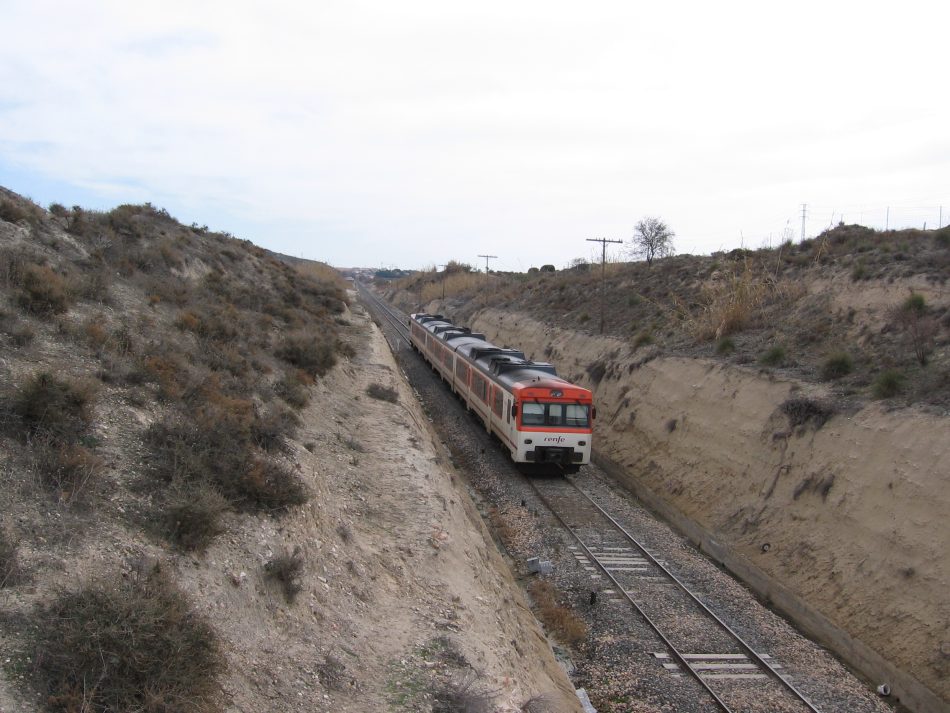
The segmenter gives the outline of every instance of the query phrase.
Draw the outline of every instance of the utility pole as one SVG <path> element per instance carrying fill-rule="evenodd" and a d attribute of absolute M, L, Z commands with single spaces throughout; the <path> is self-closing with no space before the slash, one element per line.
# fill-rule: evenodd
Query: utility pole
<path fill-rule="evenodd" d="M 486 275 L 489 271 L 489 260 L 492 259 L 497 259 L 498 257 L 499 256 L 491 255 L 478 255 L 478 257 L 485 258 L 486 260 Z"/>
<path fill-rule="evenodd" d="M 444 269 L 448 266 L 443 264 L 444 265 L 437 265 L 437 267 L 443 269 L 443 273 L 441 278 L 442 290 L 442 296 L 441 298 L 444 303 L 445 297 L 445 274 Z"/>
<path fill-rule="evenodd" d="M 606 247 L 606 243 L 614 243 L 619 244 L 623 242 L 622 240 L 611 240 L 604 238 L 598 239 L 586 239 L 586 241 L 593 242 L 600 242 L 602 245 L 602 278 L 600 308 L 600 333 L 603 334 L 605 327 L 605 296 L 606 286 L 605 269 Z"/>
<path fill-rule="evenodd" d="M 886 209 L 885 226 L 885 231 L 889 231 L 889 205 Z"/>
<path fill-rule="evenodd" d="M 802 204 L 802 217 L 801 238 L 801 242 L 805 241 L 806 220 L 807 204 Z"/>

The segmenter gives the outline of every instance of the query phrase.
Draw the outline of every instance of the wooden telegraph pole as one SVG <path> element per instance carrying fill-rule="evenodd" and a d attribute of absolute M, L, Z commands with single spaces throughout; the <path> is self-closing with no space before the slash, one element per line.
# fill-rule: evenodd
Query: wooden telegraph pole
<path fill-rule="evenodd" d="M 623 240 L 612 240 L 601 238 L 599 239 L 585 239 L 590 242 L 598 242 L 602 244 L 602 280 L 600 306 L 600 333 L 603 334 L 605 329 L 605 303 L 606 281 L 605 272 L 606 250 L 606 244 L 611 243 L 621 244 Z"/>
<path fill-rule="evenodd" d="M 491 255 L 478 255 L 478 257 L 487 259 L 486 260 L 486 275 L 489 271 L 489 260 L 492 259 L 497 259 L 498 257 L 499 256 Z"/>

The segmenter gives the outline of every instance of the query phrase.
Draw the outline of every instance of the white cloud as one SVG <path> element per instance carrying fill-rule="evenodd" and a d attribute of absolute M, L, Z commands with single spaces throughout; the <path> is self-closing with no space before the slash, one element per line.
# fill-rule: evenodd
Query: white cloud
<path fill-rule="evenodd" d="M 438 2 L 274 3 L 67 3 L 11 1 L 5 3 L 6 42 L 0 49 L 0 164 L 14 167 L 16 176 L 52 176 L 115 200 L 153 200 L 188 222 L 198 220 L 287 252 L 349 263 L 420 265 L 490 251 L 501 256 L 497 266 L 516 268 L 588 254 L 587 236 L 625 237 L 643 214 L 660 214 L 679 232 L 679 249 L 698 252 L 737 245 L 741 236 L 756 245 L 796 215 L 799 203 L 881 206 L 932 196 L 934 206 L 950 198 L 947 88 L 940 84 L 947 10 L 917 1 L 886 9 L 840 2 L 806 3 L 780 9 L 761 3 L 639 3 L 487 2 L 465 5 Z"/>

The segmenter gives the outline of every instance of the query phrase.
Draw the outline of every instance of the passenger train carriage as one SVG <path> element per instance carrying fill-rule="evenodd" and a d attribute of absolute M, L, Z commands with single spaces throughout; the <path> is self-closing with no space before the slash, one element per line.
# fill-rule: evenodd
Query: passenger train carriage
<path fill-rule="evenodd" d="M 570 472 L 590 462 L 592 429 L 595 412 L 590 391 L 558 377 L 553 364 L 529 361 L 521 350 L 494 346 L 483 335 L 453 324 L 441 315 L 410 314 L 409 323 L 412 344 L 479 418 L 489 432 L 495 434 L 506 447 L 515 462 L 525 464 L 555 464 Z"/>

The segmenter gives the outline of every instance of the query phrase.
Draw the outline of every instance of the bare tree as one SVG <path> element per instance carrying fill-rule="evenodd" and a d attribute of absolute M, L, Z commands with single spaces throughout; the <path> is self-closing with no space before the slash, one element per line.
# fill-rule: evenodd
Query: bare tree
<path fill-rule="evenodd" d="M 674 254 L 673 239 L 676 235 L 661 219 L 653 217 L 644 217 L 635 225 L 631 250 L 631 254 L 636 257 L 644 257 L 650 267 L 654 258 L 668 256 Z"/>

